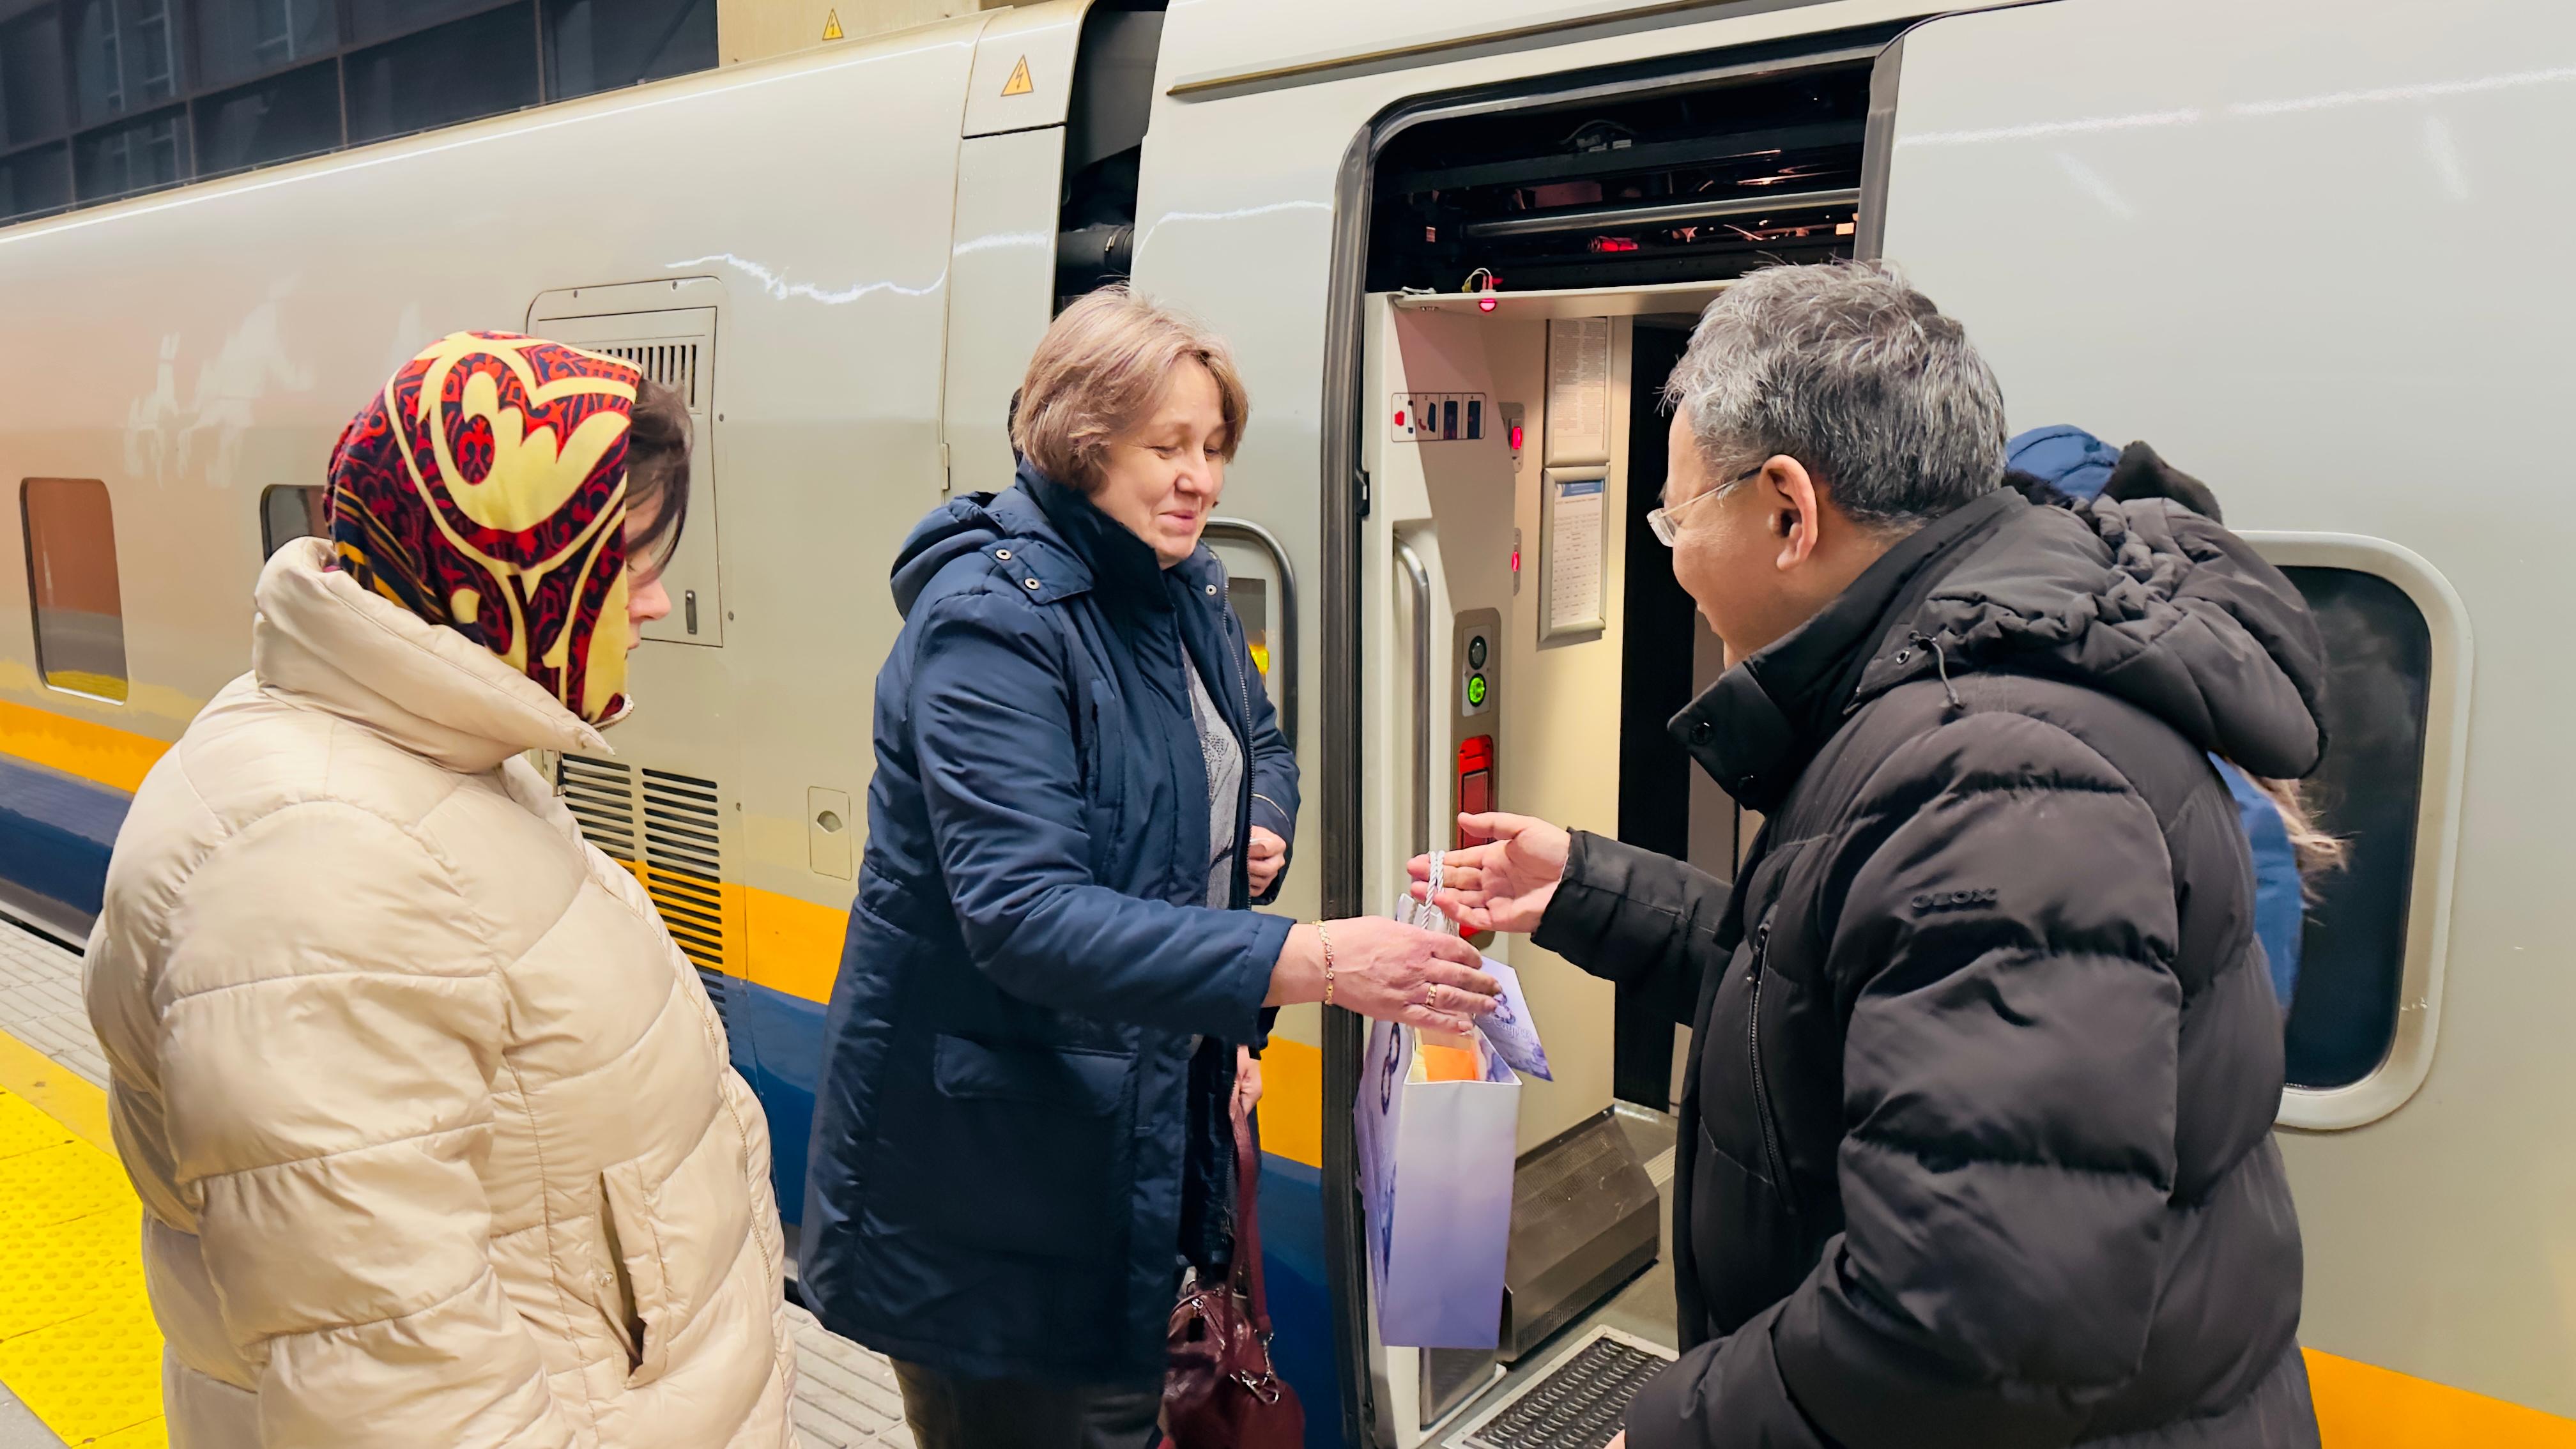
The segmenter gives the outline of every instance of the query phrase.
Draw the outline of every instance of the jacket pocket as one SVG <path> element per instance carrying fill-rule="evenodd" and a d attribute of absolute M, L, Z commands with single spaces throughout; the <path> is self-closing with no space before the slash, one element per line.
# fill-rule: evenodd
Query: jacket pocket
<path fill-rule="evenodd" d="M 944 1034 L 933 1041 L 931 1085 L 906 1123 L 889 1124 L 889 1137 L 898 1140 L 899 1180 L 889 1180 L 887 1198 L 911 1227 L 982 1248 L 1050 1257 L 1087 1258 L 1114 1251 L 1126 1235 L 1134 1167 L 1127 1106 L 1134 1053 L 1025 1044 L 995 1044 Z"/>
<path fill-rule="evenodd" d="M 629 1310 L 624 1323 L 634 1336 L 632 1384 L 652 1382 L 667 1368 L 672 1345 L 706 1310 L 744 1254 L 759 1254 L 742 1137 L 735 1132 L 725 1104 L 718 1104 L 690 1150 L 664 1168 L 650 1156 L 610 1165 L 601 1173 L 601 1188 L 622 1300 Z"/>
<path fill-rule="evenodd" d="M 622 1189 L 608 1172 L 599 1177 L 602 1225 L 611 1280 L 604 1301 L 598 1304 L 627 1353 L 630 1383 L 645 1382 L 658 1375 L 667 1352 L 644 1315 L 644 1296 L 647 1286 L 658 1292 L 665 1278 L 658 1254 L 650 1252 L 653 1233 L 640 1203 L 633 1201 L 631 1189 Z M 656 1365 L 649 1373 L 645 1370 L 648 1345 L 657 1355 Z M 646 1250 L 639 1261 L 639 1244 Z"/>
<path fill-rule="evenodd" d="M 1058 1107 L 1084 1116 L 1101 1116 L 1116 1110 L 1134 1055 L 1114 1051 L 1033 1046 L 994 1047 L 958 1036 L 939 1036 L 934 1043 L 934 1083 L 942 1097 L 962 1101 L 985 1100 Z"/>
<path fill-rule="evenodd" d="M 1795 1217 L 1775 1186 L 1714 1136 L 1702 1123 L 1692 1169 L 1689 1225 L 1697 1275 L 1716 1333 L 1729 1334 L 1761 1310 L 1792 1292 L 1813 1267 Z"/>

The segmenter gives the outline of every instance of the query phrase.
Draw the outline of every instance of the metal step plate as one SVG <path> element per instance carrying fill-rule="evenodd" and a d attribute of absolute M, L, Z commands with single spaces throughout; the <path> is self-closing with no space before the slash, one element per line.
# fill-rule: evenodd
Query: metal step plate
<path fill-rule="evenodd" d="M 1620 1431 L 1628 1404 L 1645 1381 L 1673 1360 L 1672 1354 L 1638 1337 L 1598 1326 L 1557 1357 L 1544 1372 L 1492 1404 L 1482 1408 L 1446 1441 L 1449 1449 L 1601 1449 Z"/>

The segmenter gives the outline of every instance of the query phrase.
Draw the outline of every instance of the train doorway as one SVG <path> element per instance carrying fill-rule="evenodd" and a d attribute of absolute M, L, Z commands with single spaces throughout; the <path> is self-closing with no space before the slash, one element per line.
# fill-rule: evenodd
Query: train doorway
<path fill-rule="evenodd" d="M 1369 174 L 1364 293 L 1352 303 L 1348 450 L 1357 517 L 1344 531 L 1327 506 L 1327 658 L 1338 621 L 1353 666 L 1327 681 L 1327 906 L 1388 910 L 1417 851 L 1461 845 L 1460 810 L 1517 812 L 1652 847 L 1729 879 L 1750 825 L 1666 734 L 1666 721 L 1719 673 L 1719 654 L 1644 521 L 1663 485 L 1667 423 L 1660 396 L 1701 309 L 1734 277 L 1760 266 L 1850 256 L 1855 245 L 1872 61 L 1884 35 L 1812 38 L 1802 47 L 1580 89 L 1540 103 L 1469 102 L 1459 114 L 1381 134 Z M 1349 1442 L 1393 1446 L 1483 1442 L 1540 1382 L 1621 1375 L 1677 1346 L 1669 1262 L 1672 1104 L 1687 1004 L 1624 991 L 1517 937 L 1479 943 L 1518 972 L 1555 1073 L 1520 1087 L 1510 1247 L 1493 1349 L 1411 1348 L 1382 1342 L 1371 1309 L 1348 1120 L 1361 1031 L 1337 1015 L 1325 1023 L 1325 1199 Z"/>

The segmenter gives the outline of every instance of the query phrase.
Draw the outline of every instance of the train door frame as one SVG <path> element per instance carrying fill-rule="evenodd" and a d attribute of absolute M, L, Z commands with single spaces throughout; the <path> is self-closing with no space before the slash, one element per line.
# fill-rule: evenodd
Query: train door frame
<path fill-rule="evenodd" d="M 1315 799 L 1323 827 L 1320 891 L 1326 917 L 1371 913 L 1364 861 L 1366 633 L 1370 600 L 1364 558 L 1371 498 L 1364 449 L 1371 410 L 1366 395 L 1371 207 L 1377 161 L 1396 136 L 1426 122 L 1698 86 L 1771 73 L 1876 61 L 1920 17 L 1607 68 L 1421 96 L 1393 105 L 1351 141 L 1338 170 L 1331 236 L 1320 434 L 1322 771 Z M 1352 1112 L 1366 1033 L 1358 1016 L 1337 1009 L 1323 1013 L 1322 1143 L 1326 1263 L 1335 1289 L 1333 1324 L 1345 1443 L 1357 1449 L 1380 1445 L 1382 1405 L 1378 1402 Z M 1864 195 L 1854 242 L 1869 234 L 1872 210 L 1883 203 L 1885 164 L 1870 159 L 1887 141 L 1874 84 L 1863 155 Z"/>

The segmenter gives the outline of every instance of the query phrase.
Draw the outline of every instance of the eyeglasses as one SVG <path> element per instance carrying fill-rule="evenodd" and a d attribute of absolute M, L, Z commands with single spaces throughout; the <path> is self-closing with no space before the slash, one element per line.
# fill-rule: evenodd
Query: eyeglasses
<path fill-rule="evenodd" d="M 1649 526 L 1657 540 L 1668 548 L 1674 547 L 1678 534 L 1675 520 L 1679 513 L 1701 502 L 1727 494 L 1762 471 L 1764 464 L 1758 465 L 1678 505 L 1661 507 L 1651 510 L 1646 517 Z"/>

